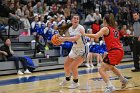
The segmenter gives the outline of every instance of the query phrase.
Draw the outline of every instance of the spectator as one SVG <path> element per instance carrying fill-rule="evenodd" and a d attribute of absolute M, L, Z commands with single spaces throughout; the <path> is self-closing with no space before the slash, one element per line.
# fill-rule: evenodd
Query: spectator
<path fill-rule="evenodd" d="M 48 8 L 47 3 L 43 3 L 43 8 L 42 6 L 43 12 L 44 15 L 48 15 L 49 10 L 49 6 Z"/>
<path fill-rule="evenodd" d="M 102 60 L 103 61 L 102 57 L 99 52 L 100 50 L 100 45 L 98 43 L 92 42 L 89 47 L 89 52 L 87 56 L 87 62 L 86 66 L 88 67 L 92 66 L 90 67 L 94 67 L 92 61 L 93 57 L 96 57 L 97 59 L 97 66 L 100 67 L 101 65 Z M 89 62 L 90 62 L 90 63 L 89 64 Z"/>
<path fill-rule="evenodd" d="M 46 25 L 44 21 L 44 16 L 42 15 L 41 14 L 39 24 L 40 30 L 39 34 L 42 35 L 40 34 L 44 34 L 44 30 L 46 27 Z"/>
<path fill-rule="evenodd" d="M 42 44 L 43 43 L 47 40 L 46 39 L 44 36 L 44 31 L 46 27 L 46 25 L 44 21 L 44 15 L 42 15 L 38 18 L 40 19 L 38 23 L 39 25 L 39 27 L 37 31 L 36 29 L 37 35 L 39 36 L 39 40 Z"/>
<path fill-rule="evenodd" d="M 14 13 L 16 12 L 15 9 L 14 3 L 10 3 L 9 10 L 9 16 L 16 19 L 20 19 L 20 17 Z"/>
<path fill-rule="evenodd" d="M 30 32 L 30 27 L 31 29 L 30 23 L 28 19 L 29 13 L 29 11 L 26 6 L 23 6 L 22 9 L 21 13 L 21 17 L 20 20 L 22 21 L 23 25 L 23 30 L 26 31 L 27 35 L 30 36 L 31 35 Z"/>
<path fill-rule="evenodd" d="M 93 62 L 92 64 L 93 55 L 91 51 L 89 51 L 87 55 L 87 59 L 85 65 L 86 66 L 89 68 L 92 67 L 94 67 Z M 90 43 L 90 45 L 91 45 L 91 44 Z"/>
<path fill-rule="evenodd" d="M 0 19 L 0 21 L 3 21 L 1 22 L 0 23 L 2 23 L 8 24 L 8 18 L 11 18 L 17 21 L 19 21 L 20 17 L 19 16 L 15 14 L 15 7 L 13 1 L 11 4 L 11 1 L 9 5 L 6 4 L 8 3 L 6 3 L 2 5 L 0 3 L 0 17 L 3 17 L 1 18 Z"/>
<path fill-rule="evenodd" d="M 31 0 L 32 6 L 35 6 L 36 4 L 36 0 Z"/>
<path fill-rule="evenodd" d="M 39 54 L 43 53 L 40 51 L 45 48 L 44 47 L 42 44 L 43 41 L 44 43 L 42 35 L 43 33 L 43 31 L 41 31 L 45 28 L 45 24 L 43 23 L 44 17 L 40 16 L 40 17 L 37 15 L 36 15 L 33 22 L 31 24 L 31 31 L 32 33 L 35 37 L 35 39 L 37 43 L 36 49 L 38 54 Z M 40 19 L 42 20 L 39 20 Z M 41 27 L 42 27 L 42 28 L 41 29 Z"/>
<path fill-rule="evenodd" d="M 94 14 L 93 12 L 89 12 L 89 13 L 86 17 L 84 25 L 89 26 L 93 24 L 95 20 L 94 17 L 93 13 Z"/>
<path fill-rule="evenodd" d="M 120 38 L 122 38 L 129 35 L 128 33 L 127 35 L 126 29 L 127 31 L 127 26 L 125 25 L 123 25 L 119 33 Z"/>
<path fill-rule="evenodd" d="M 34 13 L 37 14 L 43 14 L 43 9 L 41 5 L 41 2 L 37 2 L 37 3 L 33 8 Z"/>
<path fill-rule="evenodd" d="M 19 0 L 21 4 L 26 5 L 28 0 Z"/>
<path fill-rule="evenodd" d="M 132 38 L 134 35 L 134 33 L 132 25 L 128 25 L 128 30 L 127 28 L 126 32 L 129 36 L 125 38 L 127 38 L 126 43 L 130 46 L 131 54 L 133 50 L 133 40 L 132 39 L 134 38 Z M 132 55 L 133 55 L 133 54 L 132 53 Z"/>
<path fill-rule="evenodd" d="M 31 1 L 27 3 L 27 9 L 29 10 L 32 6 L 32 5 Z"/>
<path fill-rule="evenodd" d="M 132 50 L 132 40 L 131 36 L 133 36 L 132 31 L 130 31 L 127 26 L 128 25 L 123 25 L 122 29 L 121 29 L 119 34 L 120 38 L 125 46 L 130 45 L 130 49 Z M 129 32 L 128 33 L 128 31 L 129 31 Z"/>
<path fill-rule="evenodd" d="M 58 27 L 61 27 L 62 25 L 65 21 L 64 19 L 63 21 L 63 15 L 58 15 L 57 19 L 56 23 L 57 21 Z"/>
<path fill-rule="evenodd" d="M 57 24 L 53 24 L 53 31 L 54 29 L 53 34 L 59 34 L 58 27 L 58 25 Z M 66 25 L 65 22 L 61 25 L 63 26 Z"/>
<path fill-rule="evenodd" d="M 134 35 L 133 29 L 132 25 L 128 25 L 128 29 L 126 30 L 127 34 L 132 35 Z"/>
<path fill-rule="evenodd" d="M 28 18 L 30 23 L 33 22 L 34 18 L 33 6 L 32 8 L 31 6 L 29 10 L 29 14 Z"/>
<path fill-rule="evenodd" d="M 96 1 L 95 5 L 96 7 L 96 9 L 100 10 L 100 6 L 99 1 Z"/>
<path fill-rule="evenodd" d="M 61 14 L 59 15 L 64 15 L 64 11 L 62 6 L 61 5 L 58 9 L 57 13 Z"/>
<path fill-rule="evenodd" d="M 21 7 L 19 2 L 16 2 L 15 5 L 15 14 L 20 17 L 21 17 L 21 11 L 20 7 Z"/>
<path fill-rule="evenodd" d="M 71 17 L 73 14 L 77 14 L 77 8 L 72 2 L 71 7 L 71 12 L 70 10 L 71 13 Z"/>
<path fill-rule="evenodd" d="M 113 13 L 116 18 L 116 14 L 118 13 L 118 6 L 116 2 L 113 7 Z"/>
<path fill-rule="evenodd" d="M 27 65 L 26 61 L 23 61 L 23 57 L 15 56 L 14 57 L 14 52 L 11 48 L 11 41 L 8 37 L 6 40 L 5 38 L 4 46 L 3 44 L 0 48 L 1 52 L 2 50 L 5 55 L 8 61 L 14 61 L 16 67 L 17 73 L 17 74 L 22 75 L 23 74 L 19 69 L 19 61 L 22 63 L 24 70 L 25 75 L 26 74 L 30 74 L 31 72 L 27 69 Z"/>
<path fill-rule="evenodd" d="M 31 32 L 34 36 L 35 35 L 38 33 L 36 31 L 39 27 L 38 21 L 39 21 L 38 15 L 37 14 L 34 18 L 34 20 L 31 24 Z"/>
<path fill-rule="evenodd" d="M 31 26 L 29 20 L 28 21 L 29 14 L 29 10 L 25 10 L 24 21 L 24 30 L 27 30 L 28 32 L 29 37 L 31 35 L 31 31 L 30 30 Z"/>
<path fill-rule="evenodd" d="M 56 13 L 57 11 L 57 6 L 54 2 L 54 4 L 52 4 L 52 8 L 51 9 L 53 13 Z"/>
<path fill-rule="evenodd" d="M 47 26 L 44 31 L 45 37 L 46 37 L 48 42 L 50 42 L 51 39 L 54 33 L 54 30 L 52 28 L 52 23 L 51 22 L 47 22 L 46 26 L 47 24 Z"/>
<path fill-rule="evenodd" d="M 102 16 L 104 16 L 105 15 L 107 11 L 106 10 L 107 6 L 106 3 L 103 3 L 102 7 L 101 5 L 102 12 Z"/>
<path fill-rule="evenodd" d="M 94 18 L 95 19 L 100 21 L 101 19 L 102 21 L 102 17 L 100 13 L 99 14 L 99 9 L 95 9 L 95 13 L 93 14 Z"/>
<path fill-rule="evenodd" d="M 66 8 L 64 10 L 64 15 L 66 18 L 66 20 L 70 20 L 70 5 L 66 5 Z"/>
<path fill-rule="evenodd" d="M 92 29 L 92 33 L 95 34 L 99 31 L 101 27 L 100 28 L 99 20 L 95 20 L 95 22 L 93 23 L 91 27 Z"/>

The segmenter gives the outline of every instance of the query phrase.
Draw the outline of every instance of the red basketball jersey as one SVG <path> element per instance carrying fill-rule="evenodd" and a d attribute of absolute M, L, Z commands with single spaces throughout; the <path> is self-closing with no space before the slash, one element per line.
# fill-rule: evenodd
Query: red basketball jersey
<path fill-rule="evenodd" d="M 120 39 L 118 30 L 114 28 L 109 26 L 108 28 L 109 30 L 109 34 L 108 35 L 104 35 L 104 39 L 106 44 L 107 50 L 109 51 L 113 49 L 122 49 L 122 44 L 120 43 Z"/>

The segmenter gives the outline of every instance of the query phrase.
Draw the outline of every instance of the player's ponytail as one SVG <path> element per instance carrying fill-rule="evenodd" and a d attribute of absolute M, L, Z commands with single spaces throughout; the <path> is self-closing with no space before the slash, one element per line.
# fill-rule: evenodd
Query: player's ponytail
<path fill-rule="evenodd" d="M 109 26 L 116 28 L 116 25 L 114 16 L 111 12 L 110 14 L 106 14 L 104 18 Z"/>

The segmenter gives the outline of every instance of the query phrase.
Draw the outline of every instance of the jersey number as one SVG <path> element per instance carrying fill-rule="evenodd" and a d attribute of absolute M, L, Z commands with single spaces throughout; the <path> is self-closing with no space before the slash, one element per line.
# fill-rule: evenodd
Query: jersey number
<path fill-rule="evenodd" d="M 114 31 L 114 37 L 117 38 L 119 37 L 119 32 L 114 30 L 113 33 Z"/>

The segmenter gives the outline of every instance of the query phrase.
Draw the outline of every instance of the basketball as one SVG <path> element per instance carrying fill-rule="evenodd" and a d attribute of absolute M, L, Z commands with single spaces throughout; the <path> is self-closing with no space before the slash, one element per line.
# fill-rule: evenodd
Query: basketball
<path fill-rule="evenodd" d="M 59 46 L 62 42 L 58 39 L 59 35 L 58 34 L 54 34 L 56 35 L 53 35 L 51 41 L 53 45 Z"/>

